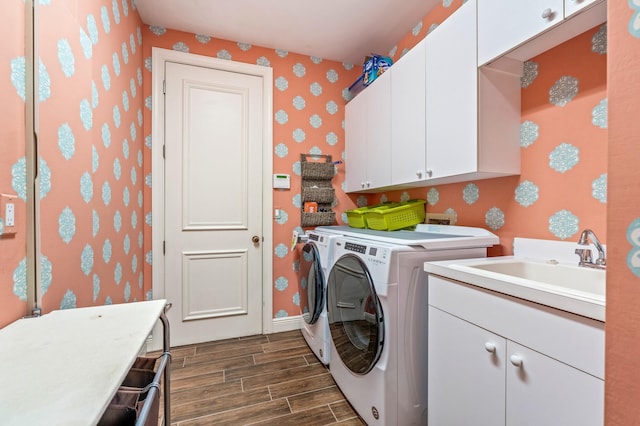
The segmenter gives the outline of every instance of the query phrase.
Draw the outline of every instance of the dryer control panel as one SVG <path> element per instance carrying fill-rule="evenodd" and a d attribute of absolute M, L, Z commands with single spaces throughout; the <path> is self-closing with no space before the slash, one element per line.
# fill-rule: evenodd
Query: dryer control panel
<path fill-rule="evenodd" d="M 346 242 L 344 247 L 346 251 L 351 251 L 367 256 L 363 258 L 374 263 L 383 263 L 387 260 L 388 256 L 388 249 L 379 247 L 372 246 L 368 246 L 352 242 Z"/>
<path fill-rule="evenodd" d="M 351 251 L 358 252 L 356 253 L 366 254 L 366 252 L 367 246 L 350 242 L 346 242 L 345 245 L 345 249 Z"/>

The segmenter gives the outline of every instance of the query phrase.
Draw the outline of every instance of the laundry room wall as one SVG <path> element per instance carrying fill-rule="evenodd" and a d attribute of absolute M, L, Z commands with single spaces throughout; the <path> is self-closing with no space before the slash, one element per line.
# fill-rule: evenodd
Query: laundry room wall
<path fill-rule="evenodd" d="M 152 26 L 145 26 L 143 33 L 145 120 L 144 136 L 146 148 L 144 152 L 145 176 L 150 176 L 151 158 L 151 62 L 152 46 L 271 67 L 273 71 L 274 80 L 273 95 L 273 172 L 291 174 L 291 190 L 273 190 L 273 206 L 283 211 L 281 217 L 273 222 L 273 266 L 273 311 L 276 318 L 299 315 L 299 298 L 297 280 L 298 254 L 289 250 L 293 231 L 300 228 L 301 186 L 300 154 L 329 154 L 335 162 L 342 159 L 344 148 L 344 107 L 349 97 L 348 88 L 360 75 L 361 67 L 280 50 L 269 49 L 240 42 L 234 42 Z M 331 182 L 337 190 L 335 209 L 339 222 L 344 211 L 355 207 L 354 202 L 341 190 L 344 180 L 344 163 L 336 166 L 337 173 Z M 151 188 L 147 185 L 145 189 L 145 217 L 151 218 Z M 151 253 L 151 235 L 150 220 L 145 222 L 145 252 Z M 145 289 L 151 289 L 151 262 L 145 262 Z"/>
<path fill-rule="evenodd" d="M 608 1 L 608 8 L 610 45 L 608 71 L 608 93 L 610 102 L 609 166 L 610 174 L 609 187 L 607 285 L 605 412 L 608 426 L 640 424 L 640 371 L 637 360 L 640 352 L 640 215 L 638 204 L 640 197 L 639 173 L 640 153 L 638 148 L 640 91 L 640 4 L 636 2 Z"/>
<path fill-rule="evenodd" d="M 131 0 L 78 2 L 74 0 L 37 1 L 38 19 L 37 30 L 39 85 L 35 92 L 38 99 L 39 183 L 41 275 L 42 311 L 144 300 L 142 268 L 144 262 L 143 245 L 143 186 L 142 159 L 143 144 L 141 22 Z M 0 52 L 0 86 L 3 94 L 0 118 L 3 136 L 0 142 L 0 192 L 18 195 L 16 206 L 18 231 L 15 237 L 1 237 L 0 242 L 0 328 L 25 314 L 26 288 L 26 185 L 24 117 L 25 101 L 24 0 L 5 0 L 0 3 L 0 18 L 3 30 L 3 47 Z"/>
<path fill-rule="evenodd" d="M 522 79 L 521 156 L 521 175 L 517 176 L 435 186 L 405 191 L 393 191 L 358 197 L 358 205 L 413 198 L 427 199 L 427 212 L 455 214 L 459 225 L 484 227 L 491 230 L 501 238 L 501 245 L 490 250 L 490 255 L 511 255 L 514 236 L 540 239 L 577 241 L 580 231 L 585 228 L 592 228 L 603 243 L 607 237 L 606 216 L 607 174 L 607 39 L 606 24 L 592 29 L 526 62 Z M 463 0 L 446 0 L 429 14 L 404 37 L 390 53 L 394 61 L 433 30 L 463 4 Z"/>
<path fill-rule="evenodd" d="M 50 97 L 41 103 L 41 127 L 45 158 L 43 206 L 43 282 L 48 309 L 137 300 L 151 297 L 151 165 L 150 61 L 152 45 L 273 67 L 274 73 L 274 172 L 292 174 L 292 190 L 274 191 L 274 206 L 286 212 L 274 225 L 273 304 L 275 317 L 298 315 L 297 259 L 288 249 L 292 231 L 300 225 L 299 153 L 331 154 L 336 160 L 342 159 L 344 148 L 343 118 L 348 86 L 360 75 L 360 67 L 282 51 L 142 25 L 131 0 L 116 1 L 102 0 L 80 4 L 71 0 L 40 3 L 44 31 L 40 48 Z M 428 212 L 454 211 L 459 224 L 492 228 L 501 238 L 502 244 L 490 254 L 509 254 L 513 236 L 573 240 L 581 228 L 590 227 L 606 241 L 606 162 L 607 154 L 606 43 L 604 27 L 598 27 L 530 61 L 523 81 L 522 176 L 354 197 L 343 193 L 344 165 L 339 165 L 333 183 L 337 190 L 337 219 L 341 224 L 344 210 L 385 199 L 418 198 L 428 199 Z M 6 94 L 2 115 L 3 131 L 0 192 L 18 192 L 24 146 L 23 101 L 20 97 L 20 60 L 23 56 L 23 0 L 8 0 L 2 3 L 6 47 L 0 53 L 0 84 Z M 2 303 L 0 326 L 24 311 L 24 231 L 13 238 L 0 238 L 0 295 Z M 459 7 L 463 0 L 444 0 L 387 53 L 396 60 Z M 17 205 L 18 213 L 24 214 L 23 199 Z"/>
<path fill-rule="evenodd" d="M 23 0 L 5 0 L 0 3 L 0 26 L 3 30 L 2 45 L 0 52 L 0 91 L 2 98 L 0 105 L 0 193 L 9 194 L 17 194 L 13 188 L 14 174 L 14 165 L 20 164 L 25 155 L 25 112 L 26 78 L 24 71 L 25 63 L 25 4 Z M 24 199 L 18 199 L 15 204 L 16 208 L 16 235 L 0 235 L 0 328 L 17 318 L 26 314 L 26 298 L 20 298 L 14 294 L 14 272 L 26 256 L 26 205 Z"/>

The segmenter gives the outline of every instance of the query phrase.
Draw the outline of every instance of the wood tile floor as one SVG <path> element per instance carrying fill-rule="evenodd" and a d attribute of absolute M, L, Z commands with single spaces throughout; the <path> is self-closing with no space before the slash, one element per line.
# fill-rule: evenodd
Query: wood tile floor
<path fill-rule="evenodd" d="M 171 385 L 171 423 L 178 426 L 213 425 L 319 425 L 365 425 L 336 386 L 328 370 L 311 352 L 300 332 L 296 331 L 211 342 L 195 345 L 172 348 Z M 160 411 L 162 419 L 163 408 L 161 403 Z"/>

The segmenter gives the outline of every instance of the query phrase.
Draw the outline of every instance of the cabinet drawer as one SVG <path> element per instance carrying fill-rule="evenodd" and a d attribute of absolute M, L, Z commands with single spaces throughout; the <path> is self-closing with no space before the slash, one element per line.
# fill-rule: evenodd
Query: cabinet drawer
<path fill-rule="evenodd" d="M 604 380 L 604 323 L 499 293 L 486 290 L 467 284 L 429 274 L 428 279 L 430 305 L 484 328 L 492 332 L 563 362 Z"/>

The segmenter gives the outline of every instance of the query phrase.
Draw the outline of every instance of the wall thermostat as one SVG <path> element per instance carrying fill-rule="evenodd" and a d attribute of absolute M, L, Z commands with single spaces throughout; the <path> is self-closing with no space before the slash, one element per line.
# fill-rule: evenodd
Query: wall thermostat
<path fill-rule="evenodd" d="M 274 174 L 273 177 L 273 188 L 276 189 L 290 189 L 290 175 L 288 174 Z"/>

